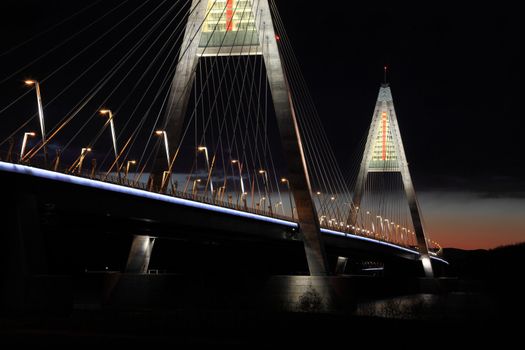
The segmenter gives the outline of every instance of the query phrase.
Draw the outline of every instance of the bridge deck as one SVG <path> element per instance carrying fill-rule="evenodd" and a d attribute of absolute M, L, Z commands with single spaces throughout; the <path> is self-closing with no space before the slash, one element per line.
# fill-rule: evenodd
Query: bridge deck
<path fill-rule="evenodd" d="M 0 162 L 0 172 L 16 175 L 27 176 L 47 180 L 52 182 L 80 186 L 86 189 L 90 189 L 128 196 L 139 199 L 174 205 L 180 208 L 185 208 L 198 212 L 197 217 L 205 211 L 220 216 L 225 222 L 224 218 L 235 219 L 235 224 L 249 222 L 248 226 L 244 225 L 242 230 L 250 229 L 271 234 L 290 237 L 290 235 L 279 235 L 279 233 L 299 232 L 299 225 L 292 221 L 219 206 L 147 191 L 129 187 L 51 171 L 22 165 Z M 418 250 L 371 238 L 325 228 L 320 229 L 324 235 L 327 246 L 343 249 L 374 250 L 386 254 L 393 254 L 405 258 L 414 260 L 419 258 Z M 431 258 L 442 263 L 449 264 L 437 256 L 431 256 Z M 185 216 L 184 212 L 181 216 Z"/>

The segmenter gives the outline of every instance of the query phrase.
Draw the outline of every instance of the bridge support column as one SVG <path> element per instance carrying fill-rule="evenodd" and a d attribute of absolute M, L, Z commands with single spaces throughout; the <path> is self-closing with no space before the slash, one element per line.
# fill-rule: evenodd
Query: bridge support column
<path fill-rule="evenodd" d="M 312 190 L 298 122 L 295 112 L 292 96 L 285 74 L 278 46 L 272 17 L 268 1 L 260 1 L 255 24 L 258 30 L 262 51 L 275 110 L 279 132 L 288 169 L 288 178 L 295 202 L 300 230 L 303 237 L 304 247 L 310 274 L 314 276 L 324 276 L 328 274 L 328 264 L 317 212 L 311 196 Z"/>
<path fill-rule="evenodd" d="M 339 256 L 337 260 L 335 271 L 336 276 L 337 275 L 341 275 L 344 274 L 348 259 L 347 257 L 343 257 Z"/>
<path fill-rule="evenodd" d="M 149 236 L 134 236 L 129 255 L 126 267 L 126 273 L 144 274 L 148 272 L 149 264 L 155 240 L 156 239 Z"/>

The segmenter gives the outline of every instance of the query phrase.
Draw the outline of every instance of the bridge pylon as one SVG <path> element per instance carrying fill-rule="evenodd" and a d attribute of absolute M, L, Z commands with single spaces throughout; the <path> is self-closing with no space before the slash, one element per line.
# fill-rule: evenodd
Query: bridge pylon
<path fill-rule="evenodd" d="M 378 172 L 382 173 L 393 172 L 400 173 L 414 229 L 421 260 L 426 277 L 433 277 L 433 271 L 429 254 L 428 245 L 421 217 L 421 212 L 412 181 L 397 119 L 392 94 L 389 84 L 385 83 L 381 85 L 372 120 L 353 195 L 353 206 L 349 215 L 348 224 L 352 226 L 356 226 L 365 186 L 369 173 Z"/>
<path fill-rule="evenodd" d="M 311 195 L 312 191 L 298 124 L 290 91 L 279 49 L 279 38 L 276 34 L 269 1 L 263 0 L 193 0 L 187 21 L 185 33 L 175 74 L 171 86 L 164 121 L 164 128 L 169 138 L 169 153 L 173 158 L 167 170 L 171 172 L 178 148 L 191 94 L 199 59 L 203 57 L 242 56 L 262 56 L 266 67 L 266 72 L 274 106 L 284 154 L 288 169 L 288 180 L 294 197 L 300 229 L 303 238 L 310 275 L 327 275 L 328 266 L 317 213 Z M 166 169 L 166 158 L 159 154 L 152 179 L 154 186 L 162 191 L 167 185 L 161 176 Z"/>

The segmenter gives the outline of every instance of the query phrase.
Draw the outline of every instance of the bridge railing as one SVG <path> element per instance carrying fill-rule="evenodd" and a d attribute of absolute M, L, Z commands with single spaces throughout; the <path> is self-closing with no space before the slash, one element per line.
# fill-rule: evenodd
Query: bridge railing
<path fill-rule="evenodd" d="M 263 210 L 252 208 L 250 206 L 232 201 L 225 201 L 209 195 L 204 195 L 196 193 L 194 194 L 182 191 L 175 190 L 171 189 L 160 194 L 193 201 L 227 208 L 235 210 L 247 212 L 263 216 L 267 216 L 288 221 L 293 221 L 289 216 L 278 214 L 271 210 Z M 146 191 L 149 191 L 148 184 L 141 181 L 134 181 L 113 175 L 95 173 L 95 174 L 85 171 L 80 174 L 71 174 L 78 176 L 104 182 Z"/>
<path fill-rule="evenodd" d="M 102 173 L 97 171 L 94 165 L 89 168 L 86 163 L 86 168 L 80 172 L 74 169 L 61 167 L 48 161 L 46 162 L 43 157 L 31 159 L 31 162 L 19 162 L 20 158 L 19 154 L 12 152 L 9 154 L 5 153 L 0 153 L 0 161 L 29 166 L 47 170 L 55 171 L 65 174 L 113 184 L 146 191 L 149 191 L 148 184 L 141 181 L 135 181 L 112 174 Z M 241 201 L 227 201 L 221 200 L 216 197 L 205 194 L 191 193 L 171 189 L 161 194 L 169 196 L 222 207 L 288 221 L 294 221 L 291 217 L 279 214 L 272 210 L 263 210 L 254 208 Z M 350 235 L 355 235 L 406 247 L 413 250 L 418 250 L 417 245 L 393 239 L 377 232 L 373 232 L 364 228 L 351 227 L 342 223 L 336 224 L 330 221 L 324 221 L 320 220 L 320 226 L 325 229 L 333 230 Z M 430 252 L 434 255 L 442 255 L 442 247 L 436 242 L 429 239 L 428 244 Z"/>

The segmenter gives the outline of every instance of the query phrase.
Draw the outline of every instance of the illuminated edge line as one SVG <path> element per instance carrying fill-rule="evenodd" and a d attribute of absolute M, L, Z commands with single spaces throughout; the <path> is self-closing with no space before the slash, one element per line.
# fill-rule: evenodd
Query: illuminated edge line
<path fill-rule="evenodd" d="M 387 242 L 381 241 L 374 239 L 366 237 L 359 236 L 354 234 L 340 232 L 327 229 L 321 228 L 321 232 L 327 234 L 337 235 L 338 236 L 351 238 L 365 241 L 386 246 L 397 249 L 419 256 L 421 254 L 417 251 L 413 250 L 400 246 Z M 444 263 L 448 265 L 449 263 L 445 260 L 434 256 L 430 256 L 430 258 Z"/>
<path fill-rule="evenodd" d="M 321 232 L 340 236 L 351 236 L 352 238 L 378 244 L 387 246 L 401 250 L 412 254 L 419 255 L 419 252 L 387 242 L 381 241 L 374 239 L 366 237 L 364 237 L 352 234 L 347 234 L 342 232 L 321 228 Z"/>
<path fill-rule="evenodd" d="M 201 209 L 204 209 L 217 212 L 273 223 L 295 228 L 299 228 L 297 223 L 256 214 L 235 210 L 230 208 L 226 208 L 213 205 L 165 195 L 104 182 L 96 180 L 88 179 L 76 176 L 58 173 L 47 170 L 15 164 L 0 162 L 0 170 L 15 173 L 23 174 L 51 180 L 64 182 L 82 186 L 104 190 L 155 200 Z"/>
<path fill-rule="evenodd" d="M 13 173 L 17 173 L 57 181 L 124 194 L 186 206 L 190 207 L 218 212 L 282 225 L 294 228 L 299 228 L 298 223 L 288 221 L 236 210 L 193 201 L 132 188 L 71 175 L 63 174 L 47 170 L 9 163 L 0 162 L 0 170 Z M 419 252 L 390 243 L 377 240 L 352 234 L 321 228 L 322 233 L 329 234 L 366 241 L 405 251 L 412 254 L 419 255 Z M 448 262 L 438 257 L 430 256 L 430 258 L 448 264 Z"/>
<path fill-rule="evenodd" d="M 438 257 L 430 256 L 430 258 L 444 263 L 448 265 L 449 265 L 449 262 L 443 259 Z"/>

